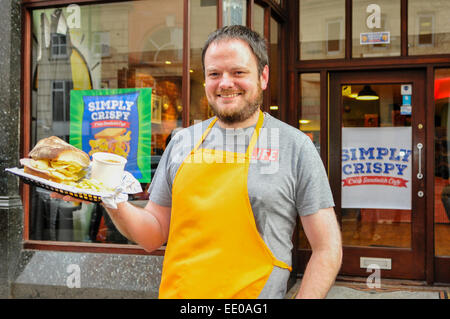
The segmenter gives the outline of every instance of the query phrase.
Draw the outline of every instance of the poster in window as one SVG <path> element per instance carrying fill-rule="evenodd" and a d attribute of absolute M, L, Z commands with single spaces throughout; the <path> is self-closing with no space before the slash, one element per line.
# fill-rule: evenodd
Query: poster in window
<path fill-rule="evenodd" d="M 363 128 L 342 128 L 342 208 L 404 209 L 411 209 L 411 182 L 412 160 L 411 137 L 411 127 L 365 127 Z"/>
<path fill-rule="evenodd" d="M 72 90 L 70 96 L 70 143 L 91 155 L 97 152 L 110 152 L 124 157 L 128 160 L 124 170 L 129 172 L 142 183 L 150 182 L 151 174 L 151 126 L 152 110 L 151 106 L 152 92 L 151 88 L 131 88 L 125 89 L 81 90 Z"/>

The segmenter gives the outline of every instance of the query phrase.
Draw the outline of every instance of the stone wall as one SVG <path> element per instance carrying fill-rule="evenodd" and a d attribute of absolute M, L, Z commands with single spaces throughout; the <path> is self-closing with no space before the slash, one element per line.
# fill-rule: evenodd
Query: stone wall
<path fill-rule="evenodd" d="M 10 294 L 10 284 L 13 279 L 13 274 L 18 262 L 21 246 L 23 223 L 23 212 L 19 195 L 19 184 L 17 178 L 4 172 L 4 168 L 18 166 L 20 137 L 19 131 L 20 112 L 21 36 L 21 12 L 19 0 L 1 0 L 0 5 L 0 49 L 0 176 L 0 298 L 8 298 Z"/>

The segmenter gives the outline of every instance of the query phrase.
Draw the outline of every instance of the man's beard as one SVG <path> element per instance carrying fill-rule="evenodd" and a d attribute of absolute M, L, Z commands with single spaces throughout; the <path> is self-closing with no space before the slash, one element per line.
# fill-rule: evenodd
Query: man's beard
<path fill-rule="evenodd" d="M 261 88 L 258 93 L 258 96 L 250 101 L 247 101 L 246 105 L 235 111 L 231 113 L 226 110 L 219 110 L 214 102 L 209 104 L 214 113 L 220 121 L 226 124 L 233 124 L 237 123 L 242 122 L 250 118 L 259 108 L 262 104 L 263 100 L 263 91 Z"/>

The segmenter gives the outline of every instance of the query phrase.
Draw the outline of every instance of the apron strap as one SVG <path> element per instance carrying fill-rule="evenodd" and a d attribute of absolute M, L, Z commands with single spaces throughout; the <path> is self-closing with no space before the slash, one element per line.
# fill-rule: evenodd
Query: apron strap
<path fill-rule="evenodd" d="M 292 271 L 292 267 L 291 267 L 282 261 L 279 260 L 275 258 L 273 258 L 274 264 L 276 266 L 281 268 L 288 269 L 290 271 Z"/>
<path fill-rule="evenodd" d="M 192 153 L 196 152 L 205 139 L 216 122 L 217 121 L 217 117 L 215 117 L 208 126 L 204 133 L 203 134 L 201 138 L 197 143 L 195 147 L 193 148 Z"/>
<path fill-rule="evenodd" d="M 246 158 L 250 158 L 251 154 L 252 155 L 254 147 L 255 146 L 259 136 L 260 130 L 263 124 L 264 120 L 264 115 L 262 111 L 260 109 L 259 114 L 259 116 L 258 121 L 255 128 L 254 132 L 252 136 L 248 147 L 245 156 Z"/>
<path fill-rule="evenodd" d="M 249 145 L 245 154 L 245 157 L 248 158 L 250 157 L 256 144 L 257 140 L 259 136 L 260 130 L 263 124 L 264 120 L 264 116 L 263 112 L 259 109 L 259 115 L 257 124 L 251 138 Z M 196 152 L 205 139 L 216 122 L 217 121 L 217 117 L 215 117 L 208 126 L 201 138 L 197 143 L 193 150 L 192 149 L 192 153 Z"/>

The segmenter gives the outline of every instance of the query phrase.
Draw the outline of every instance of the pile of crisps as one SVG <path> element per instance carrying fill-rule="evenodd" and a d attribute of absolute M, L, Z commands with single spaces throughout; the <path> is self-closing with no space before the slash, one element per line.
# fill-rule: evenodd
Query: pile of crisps
<path fill-rule="evenodd" d="M 113 189 L 107 187 L 101 183 L 101 182 L 94 179 L 89 179 L 85 178 L 78 182 L 68 182 L 64 183 L 64 184 L 82 189 L 87 190 L 100 192 L 104 192 L 113 191 Z"/>

